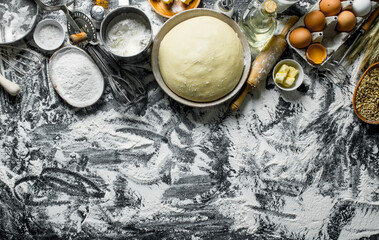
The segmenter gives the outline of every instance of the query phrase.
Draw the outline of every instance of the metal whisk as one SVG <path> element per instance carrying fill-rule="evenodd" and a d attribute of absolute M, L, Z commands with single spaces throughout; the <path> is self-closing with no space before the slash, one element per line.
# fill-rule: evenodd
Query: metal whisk
<path fill-rule="evenodd" d="M 43 59 L 38 53 L 34 51 L 29 49 L 11 46 L 0 46 L 0 59 L 5 65 L 5 67 L 9 67 L 16 71 L 19 74 L 23 76 L 30 75 L 34 75 L 39 73 L 42 69 L 42 65 Z"/>
<path fill-rule="evenodd" d="M 72 12 L 68 10 L 67 6 L 73 3 L 75 1 L 71 1 L 65 5 L 53 6 L 49 6 L 43 3 L 39 0 L 35 0 L 44 10 L 53 11 L 62 10 L 66 15 L 68 26 L 68 33 L 74 35 L 83 32 L 87 34 L 85 40 L 81 42 L 71 42 L 86 51 L 93 59 L 101 70 L 103 74 L 108 81 L 112 91 L 113 95 L 117 101 L 123 104 L 135 103 L 141 100 L 145 97 L 146 93 L 145 89 L 141 82 L 131 73 L 126 70 L 122 69 L 112 56 L 111 56 L 100 47 L 99 42 L 97 38 L 96 29 L 92 22 L 84 13 L 78 12 Z M 75 21 L 76 18 L 79 21 Z"/>
<path fill-rule="evenodd" d="M 146 97 L 146 91 L 144 87 L 140 81 L 131 73 L 124 69 L 122 69 L 114 59 L 98 45 L 90 45 L 87 49 L 88 52 L 97 64 L 105 76 L 108 81 L 111 88 L 113 94 L 116 100 L 122 103 L 134 103 L 140 101 Z"/>

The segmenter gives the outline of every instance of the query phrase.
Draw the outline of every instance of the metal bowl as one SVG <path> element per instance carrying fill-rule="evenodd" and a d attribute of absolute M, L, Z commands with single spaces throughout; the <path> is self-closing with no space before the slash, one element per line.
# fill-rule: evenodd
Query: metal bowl
<path fill-rule="evenodd" d="M 134 7 L 124 6 L 116 9 L 110 12 L 104 19 L 101 24 L 100 29 L 100 41 L 105 50 L 114 56 L 118 60 L 125 62 L 136 62 L 140 61 L 144 59 L 149 55 L 150 51 L 150 47 L 153 39 L 152 34 L 153 36 L 151 24 L 149 19 L 144 12 Z M 134 55 L 126 56 L 119 55 L 115 53 L 110 50 L 106 43 L 106 37 L 108 30 L 115 24 L 127 18 L 133 18 L 138 20 L 146 26 L 150 30 L 151 34 L 148 44 L 138 53 Z"/>
<path fill-rule="evenodd" d="M 3 1 L 0 4 L 0 15 L 4 15 L 3 23 L 0 27 L 0 45 L 11 44 L 15 44 L 30 34 L 39 19 L 39 14 L 40 10 L 38 5 L 32 0 L 20 0 L 18 1 Z M 15 26 L 12 23 L 12 19 L 14 19 L 13 23 L 18 19 L 13 16 L 20 16 L 19 9 L 27 9 L 27 14 L 22 18 L 23 22 L 16 22 Z M 8 33 L 12 32 L 12 38 L 6 37 L 7 33 Z M 6 19 L 6 13 L 8 17 Z"/>
<path fill-rule="evenodd" d="M 251 64 L 251 54 L 249 45 L 247 40 L 245 36 L 240 29 L 236 22 L 224 15 L 213 10 L 207 9 L 191 9 L 178 14 L 171 18 L 164 24 L 155 38 L 153 44 L 152 52 L 151 57 L 151 63 L 154 76 L 159 85 L 170 97 L 179 102 L 186 105 L 193 107 L 208 107 L 217 105 L 225 102 L 231 99 L 238 93 L 245 83 L 248 76 Z M 239 82 L 235 88 L 231 92 L 224 96 L 214 101 L 208 102 L 196 102 L 183 98 L 176 94 L 166 85 L 160 72 L 159 65 L 158 56 L 160 44 L 163 39 L 168 32 L 178 24 L 184 21 L 199 16 L 209 16 L 214 17 L 224 22 L 230 26 L 237 34 L 241 42 L 243 47 L 244 61 L 244 68 Z"/>

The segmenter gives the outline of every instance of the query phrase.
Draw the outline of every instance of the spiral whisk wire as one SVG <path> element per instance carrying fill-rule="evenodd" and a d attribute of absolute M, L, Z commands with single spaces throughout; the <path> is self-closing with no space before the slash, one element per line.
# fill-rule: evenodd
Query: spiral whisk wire
<path fill-rule="evenodd" d="M 42 70 L 42 66 L 43 60 L 42 56 L 36 52 L 32 50 L 24 48 L 12 46 L 0 46 L 0 59 L 6 67 L 7 66 L 15 71 L 19 74 L 23 76 L 28 76 L 38 74 Z"/>

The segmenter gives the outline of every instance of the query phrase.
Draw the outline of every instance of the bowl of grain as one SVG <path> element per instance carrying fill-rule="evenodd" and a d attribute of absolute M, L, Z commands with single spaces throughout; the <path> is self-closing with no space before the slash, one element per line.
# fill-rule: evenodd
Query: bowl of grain
<path fill-rule="evenodd" d="M 376 125 L 379 124 L 379 61 L 369 67 L 364 73 L 360 79 L 355 89 L 353 97 L 353 104 L 354 110 L 357 116 L 363 121 L 367 123 Z"/>

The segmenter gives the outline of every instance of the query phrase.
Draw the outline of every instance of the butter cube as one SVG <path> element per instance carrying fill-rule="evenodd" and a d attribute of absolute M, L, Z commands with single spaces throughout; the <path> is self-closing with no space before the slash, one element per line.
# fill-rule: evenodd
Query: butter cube
<path fill-rule="evenodd" d="M 291 66 L 289 66 L 289 70 L 288 75 L 290 77 L 295 78 L 299 72 L 297 69 Z"/>
<path fill-rule="evenodd" d="M 288 71 L 290 70 L 288 65 L 284 64 L 280 67 L 280 68 L 278 72 L 286 73 L 290 72 Z"/>
<path fill-rule="evenodd" d="M 189 5 L 189 3 L 193 0 L 181 0 L 184 4 Z"/>
<path fill-rule="evenodd" d="M 286 77 L 283 83 L 283 86 L 287 87 L 291 87 L 294 83 L 295 82 L 295 78 L 293 77 L 288 77 L 290 76 Z"/>
<path fill-rule="evenodd" d="M 279 69 L 275 76 L 275 79 L 274 80 L 279 84 L 283 84 L 284 81 L 289 71 L 289 69 L 288 65 L 284 64 L 279 68 Z"/>
<path fill-rule="evenodd" d="M 162 1 L 166 4 L 169 4 L 173 2 L 173 0 L 164 0 Z"/>
<path fill-rule="evenodd" d="M 276 79 L 274 79 L 276 83 L 280 84 L 284 84 L 283 83 L 287 75 L 287 73 L 279 72 L 277 74 L 276 72 L 275 78 Z"/>

